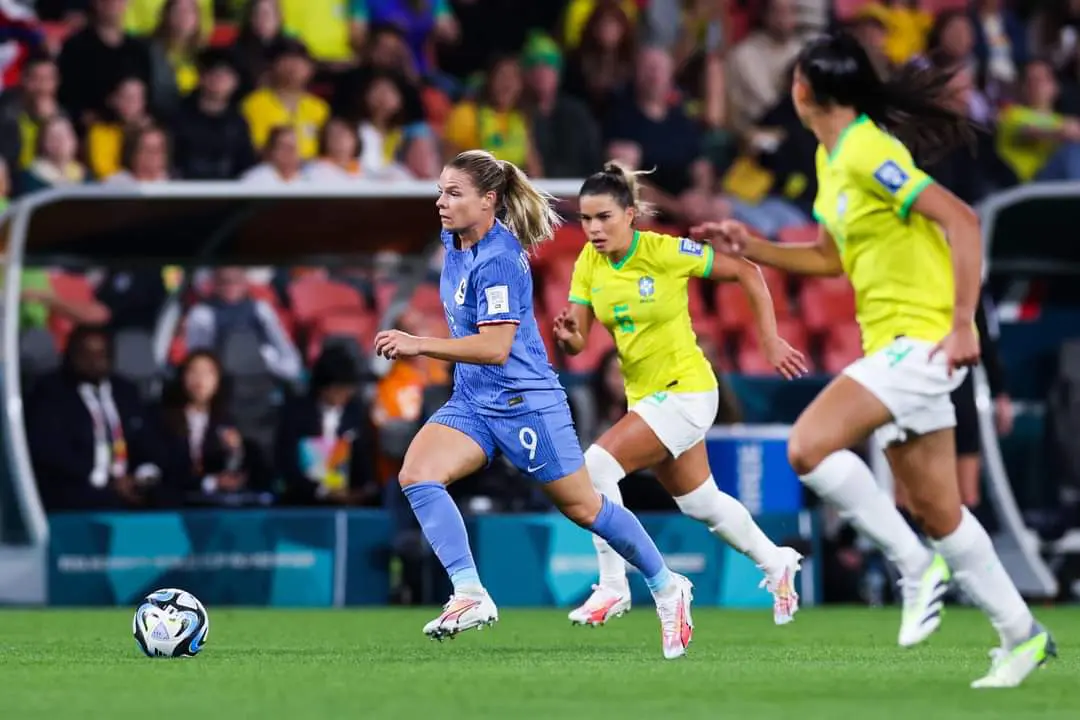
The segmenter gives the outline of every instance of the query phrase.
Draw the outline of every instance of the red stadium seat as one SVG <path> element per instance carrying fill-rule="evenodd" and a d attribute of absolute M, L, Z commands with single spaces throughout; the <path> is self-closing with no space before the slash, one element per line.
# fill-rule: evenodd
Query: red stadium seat
<path fill-rule="evenodd" d="M 438 285 L 432 283 L 424 283 L 416 288 L 410 301 L 410 306 L 415 309 L 425 314 L 437 314 L 443 317 L 444 311 Z"/>
<path fill-rule="evenodd" d="M 326 338 L 334 336 L 341 337 L 347 337 L 355 340 L 362 352 L 370 353 L 373 346 L 377 322 L 372 314 L 364 313 L 342 313 L 321 316 L 315 321 L 308 345 L 308 359 L 310 363 L 316 359 Z"/>
<path fill-rule="evenodd" d="M 614 347 L 614 340 L 608 331 L 598 322 L 594 322 L 586 346 L 582 352 L 575 356 L 566 356 L 564 364 L 567 370 L 577 373 L 594 371 L 598 367 L 601 357 Z"/>
<path fill-rule="evenodd" d="M 542 286 L 541 293 L 542 304 L 546 311 L 554 315 L 563 309 L 567 304 L 574 263 L 574 258 L 560 257 L 552 261 L 549 265 L 545 266 L 543 273 L 539 279 Z"/>
<path fill-rule="evenodd" d="M 861 352 L 857 350 L 845 349 L 826 349 L 822 355 L 822 370 L 826 373 L 834 375 L 841 372 L 854 361 L 858 360 L 861 356 Z"/>
<path fill-rule="evenodd" d="M 794 348 L 802 352 L 810 363 L 809 340 L 805 327 L 799 319 L 793 318 L 779 319 L 777 323 L 779 336 Z M 746 353 L 748 357 L 756 353 L 761 353 L 761 346 L 756 332 L 742 334 L 739 342 L 738 353 L 741 359 Z M 758 362 L 755 357 L 749 362 Z"/>
<path fill-rule="evenodd" d="M 543 267 L 561 258 L 576 258 L 585 244 L 586 236 L 578 223 L 569 223 L 559 227 L 550 241 L 541 245 L 532 261 L 534 266 Z"/>
<path fill-rule="evenodd" d="M 751 375 L 771 375 L 776 374 L 776 370 L 769 362 L 757 345 L 745 345 L 739 348 L 737 355 L 737 363 L 739 371 L 744 374 Z"/>
<path fill-rule="evenodd" d="M 702 320 L 711 320 L 711 314 L 708 309 L 705 302 L 704 295 L 705 281 L 695 278 L 691 278 L 688 283 L 688 305 L 691 316 L 696 322 Z"/>
<path fill-rule="evenodd" d="M 847 354 L 853 353 L 857 356 L 862 353 L 862 336 L 859 326 L 852 322 L 837 323 L 830 328 L 825 337 L 824 344 L 825 349 L 837 351 Z"/>
<path fill-rule="evenodd" d="M 58 297 L 75 302 L 92 302 L 96 299 L 93 287 L 85 276 L 73 273 L 59 272 L 53 272 L 50 276 L 50 283 L 53 293 Z"/>
<path fill-rule="evenodd" d="M 388 281 L 381 281 L 376 283 L 374 291 L 376 310 L 380 315 L 388 309 L 395 296 L 397 291 L 397 287 L 396 283 Z"/>
<path fill-rule="evenodd" d="M 716 295 L 716 306 L 721 328 L 727 332 L 741 332 L 753 326 L 754 322 L 754 317 L 748 297 L 742 288 L 736 283 L 725 282 L 717 284 Z M 774 310 L 778 318 L 785 318 L 790 317 L 790 306 L 784 286 L 777 287 L 777 283 L 772 283 L 769 287 L 774 306 Z"/>
<path fill-rule="evenodd" d="M 73 303 L 88 304 L 96 301 L 95 289 L 84 276 L 79 274 L 62 272 L 52 272 L 50 276 L 50 283 L 52 291 L 56 296 Z M 62 350 L 66 347 L 67 337 L 73 328 L 75 323 L 67 317 L 56 312 L 50 312 L 48 320 L 48 327 L 53 336 L 58 348 Z"/>
<path fill-rule="evenodd" d="M 549 360 L 554 367 L 559 368 L 561 360 L 554 337 L 552 316 L 539 311 L 536 317 L 538 328 L 546 350 Z"/>
<path fill-rule="evenodd" d="M 837 322 L 846 323 L 855 319 L 855 298 L 854 291 L 846 278 L 807 278 L 803 283 L 799 297 L 801 313 L 808 330 L 815 334 L 822 334 Z"/>
<path fill-rule="evenodd" d="M 294 282 L 290 285 L 288 291 L 290 302 L 296 322 L 305 327 L 314 324 L 321 316 L 337 313 L 364 312 L 367 308 L 361 294 L 355 288 L 342 283 L 311 278 L 306 278 Z"/>

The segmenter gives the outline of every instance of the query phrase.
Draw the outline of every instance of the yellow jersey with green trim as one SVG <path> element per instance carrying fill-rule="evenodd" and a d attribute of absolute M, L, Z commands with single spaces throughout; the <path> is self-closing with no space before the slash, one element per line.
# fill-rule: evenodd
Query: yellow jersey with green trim
<path fill-rule="evenodd" d="M 662 392 L 707 392 L 717 387 L 717 380 L 710 364 L 698 344 L 689 313 L 688 282 L 690 277 L 709 277 L 715 256 L 713 248 L 687 238 L 678 238 L 654 232 L 638 231 L 634 235 L 627 255 L 616 264 L 587 243 L 575 263 L 570 290 L 570 302 L 591 307 L 596 318 L 614 337 L 626 388 L 628 402 L 632 405 L 650 395 Z"/>
<path fill-rule="evenodd" d="M 900 141 L 875 125 L 869 117 L 862 115 L 842 132 L 831 154 L 822 145 L 817 148 L 816 163 L 819 188 L 814 205 L 814 218 L 833 236 L 856 295 L 856 317 L 861 330 L 864 352 L 869 355 L 887 346 L 900 335 L 936 343 L 951 331 L 955 296 L 951 251 L 940 225 L 912 210 L 913 203 L 933 179 L 917 167 L 909 151 Z"/>

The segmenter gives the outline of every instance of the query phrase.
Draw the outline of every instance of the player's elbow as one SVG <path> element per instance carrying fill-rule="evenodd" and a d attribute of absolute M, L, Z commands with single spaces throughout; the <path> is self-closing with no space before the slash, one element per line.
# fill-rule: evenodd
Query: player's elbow
<path fill-rule="evenodd" d="M 511 352 L 511 344 L 499 342 L 491 342 L 486 346 L 480 359 L 483 364 L 500 366 L 504 365 L 508 362 Z"/>
<path fill-rule="evenodd" d="M 822 277 L 837 277 L 844 274 L 844 267 L 840 255 L 823 245 L 818 245 L 817 250 L 819 261 L 813 274 Z"/>
<path fill-rule="evenodd" d="M 947 222 L 943 224 L 946 235 L 951 242 L 955 242 L 955 238 L 964 237 L 980 237 L 979 219 L 977 213 L 969 206 L 963 203 L 956 203 L 949 214 Z"/>

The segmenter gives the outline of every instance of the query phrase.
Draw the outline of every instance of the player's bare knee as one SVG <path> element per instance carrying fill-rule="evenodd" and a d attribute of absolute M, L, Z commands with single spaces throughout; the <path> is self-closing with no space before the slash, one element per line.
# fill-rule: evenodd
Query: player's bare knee
<path fill-rule="evenodd" d="M 909 504 L 912 508 L 911 513 L 925 534 L 931 539 L 939 540 L 953 533 L 960 524 L 962 517 L 962 504 L 955 502 L 942 503 L 940 498 L 930 497 L 925 494 L 919 493 L 909 497 Z"/>
<path fill-rule="evenodd" d="M 441 473 L 435 472 L 435 468 L 426 468 L 419 464 L 407 463 L 401 469 L 398 474 L 398 483 L 403 489 L 422 482 L 439 482 L 446 483 L 445 473 Z"/>
<path fill-rule="evenodd" d="M 807 437 L 807 433 L 801 432 L 796 428 L 788 439 L 787 454 L 789 463 L 794 471 L 800 476 L 809 475 L 824 459 L 828 453 L 822 450 L 819 443 L 815 443 L 812 437 Z"/>
<path fill-rule="evenodd" d="M 601 495 L 597 494 L 589 500 L 579 500 L 560 506 L 560 510 L 566 517 L 577 525 L 584 528 L 589 528 L 593 526 L 600 512 L 602 505 Z"/>

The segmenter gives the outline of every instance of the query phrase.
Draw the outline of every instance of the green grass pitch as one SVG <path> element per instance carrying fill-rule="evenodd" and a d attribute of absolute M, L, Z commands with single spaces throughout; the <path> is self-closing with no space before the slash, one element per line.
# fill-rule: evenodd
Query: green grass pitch
<path fill-rule="evenodd" d="M 211 635 L 203 654 L 192 660 L 151 660 L 140 655 L 130 634 L 131 613 L 125 610 L 0 611 L 0 716 L 14 720 L 66 718 L 211 720 L 218 718 L 360 719 L 612 718 L 843 720 L 878 719 L 1074 720 L 1080 716 L 1080 609 L 1042 609 L 1038 614 L 1055 632 L 1061 656 L 1017 690 L 972 691 L 967 684 L 988 669 L 986 654 L 996 638 L 983 617 L 971 610 L 949 609 L 942 629 L 924 646 L 906 651 L 895 646 L 899 609 L 803 609 L 792 626 L 774 627 L 769 612 L 696 611 L 696 635 L 688 656 L 675 662 L 662 660 L 657 619 L 651 609 L 642 607 L 602 629 L 571 628 L 563 611 L 505 609 L 497 627 L 439 644 L 422 637 L 421 625 L 433 616 L 430 610 L 283 611 L 211 608 Z"/>

